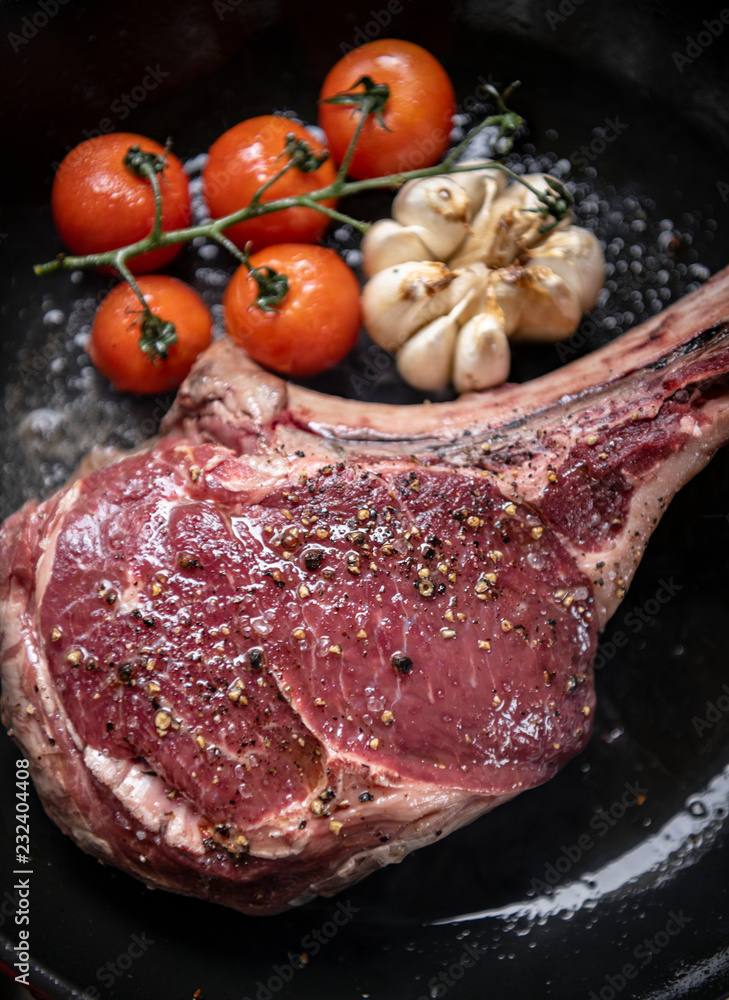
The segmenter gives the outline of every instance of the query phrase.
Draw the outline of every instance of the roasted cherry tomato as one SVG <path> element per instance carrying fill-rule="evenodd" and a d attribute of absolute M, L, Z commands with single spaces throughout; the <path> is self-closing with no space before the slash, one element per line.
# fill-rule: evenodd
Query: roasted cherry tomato
<path fill-rule="evenodd" d="M 189 286 L 174 278 L 163 275 L 151 275 L 138 278 L 138 285 L 152 313 L 163 320 L 174 324 L 176 339 L 166 350 L 166 356 L 160 357 L 150 340 L 155 340 L 143 327 L 144 313 L 138 298 L 127 282 L 119 284 L 105 298 L 96 312 L 93 324 L 89 352 L 94 364 L 118 390 L 146 394 L 164 393 L 176 388 L 188 373 L 195 359 L 210 343 L 212 322 L 210 313 L 200 298 Z M 146 339 L 150 351 L 142 349 Z"/>
<path fill-rule="evenodd" d="M 154 197 L 151 181 L 132 172 L 123 161 L 130 147 L 139 146 L 143 151 L 165 156 L 165 148 L 151 139 L 132 133 L 111 133 L 87 140 L 72 150 L 60 164 L 52 187 L 52 213 L 59 235 L 72 254 L 83 255 L 117 249 L 142 239 L 151 231 L 154 219 Z M 190 200 L 187 177 L 178 158 L 167 151 L 165 169 L 159 174 L 162 202 L 162 230 L 169 231 L 188 226 L 191 218 Z M 131 259 L 127 262 L 134 273 L 142 273 L 164 266 L 180 252 L 181 244 L 149 252 Z"/>
<path fill-rule="evenodd" d="M 347 53 L 329 72 L 320 92 L 319 123 L 326 134 L 330 150 L 337 163 L 342 162 L 359 117 L 357 104 L 326 103 L 327 99 L 346 93 L 363 94 L 366 88 L 361 79 L 366 78 L 375 84 L 388 86 L 389 94 L 381 110 L 381 120 L 373 113 L 364 124 L 348 172 L 353 178 L 362 179 L 426 167 L 438 163 L 448 145 L 455 102 L 453 86 L 443 67 L 431 54 L 416 44 L 395 39 L 383 39 L 368 43 Z"/>
<path fill-rule="evenodd" d="M 285 150 L 289 134 L 308 144 L 312 152 L 321 158 L 327 152 L 302 125 L 281 116 L 267 115 L 243 121 L 223 134 L 210 148 L 208 162 L 203 171 L 205 196 L 212 218 L 220 218 L 247 206 L 257 190 L 291 160 Z M 321 238 L 329 222 L 328 217 L 314 209 L 298 206 L 244 221 L 227 229 L 225 234 L 242 249 L 250 241 L 254 250 L 276 243 L 289 242 L 315 242 Z M 261 195 L 261 203 L 311 192 L 325 187 L 333 182 L 335 175 L 334 163 L 328 158 L 316 169 L 305 172 L 293 165 Z M 330 200 L 323 203 L 332 208 L 336 201 Z"/>
<path fill-rule="evenodd" d="M 353 273 L 335 251 L 317 245 L 281 244 L 256 253 L 250 259 L 251 267 L 267 274 L 272 270 L 287 277 L 288 291 L 278 306 L 262 309 L 256 304 L 260 291 L 255 275 L 242 265 L 233 275 L 224 295 L 224 312 L 228 334 L 256 361 L 282 374 L 298 377 L 317 374 L 339 362 L 354 347 L 361 321 L 359 285 Z"/>

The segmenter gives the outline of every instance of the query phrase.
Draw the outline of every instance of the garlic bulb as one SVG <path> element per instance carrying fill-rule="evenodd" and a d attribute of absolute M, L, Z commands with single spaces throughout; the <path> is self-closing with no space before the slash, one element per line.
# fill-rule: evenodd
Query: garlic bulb
<path fill-rule="evenodd" d="M 393 201 L 393 218 L 376 222 L 363 239 L 363 267 L 369 279 L 362 294 L 365 323 L 374 342 L 397 354 L 398 369 L 408 383 L 426 392 L 445 388 L 451 381 L 459 393 L 498 385 L 508 377 L 510 358 L 508 339 L 550 341 L 568 338 L 576 329 L 583 314 L 593 307 L 604 280 L 604 258 L 599 242 L 591 232 L 572 224 L 571 214 L 559 221 L 544 215 L 543 206 L 534 191 L 519 183 L 508 184 L 501 171 L 482 167 L 471 171 L 414 180 L 405 185 Z M 523 178 L 535 191 L 551 191 L 550 178 L 538 173 Z"/>

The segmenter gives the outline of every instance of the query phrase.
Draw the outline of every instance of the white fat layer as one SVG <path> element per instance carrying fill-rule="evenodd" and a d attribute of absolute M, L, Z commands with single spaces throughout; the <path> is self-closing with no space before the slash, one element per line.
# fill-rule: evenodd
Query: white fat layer
<path fill-rule="evenodd" d="M 52 523 L 50 529 L 46 529 L 40 543 L 41 554 L 36 566 L 36 574 L 35 595 L 37 606 L 41 605 L 45 591 L 51 576 L 58 535 L 66 513 L 72 508 L 77 501 L 81 485 L 77 483 L 69 488 L 58 504 L 52 516 Z"/>
<path fill-rule="evenodd" d="M 184 801 L 167 797 L 164 782 L 157 776 L 144 773 L 141 766 L 135 762 L 116 759 L 99 750 L 88 747 L 83 752 L 84 763 L 97 780 L 111 790 L 119 802 L 134 819 L 150 833 L 161 833 L 165 840 L 170 846 L 198 854 L 204 854 L 203 837 L 197 812 Z"/>

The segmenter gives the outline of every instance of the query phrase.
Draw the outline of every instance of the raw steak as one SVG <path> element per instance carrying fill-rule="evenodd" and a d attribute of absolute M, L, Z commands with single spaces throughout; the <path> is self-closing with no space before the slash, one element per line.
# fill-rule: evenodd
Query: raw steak
<path fill-rule="evenodd" d="M 624 595 L 649 535 L 671 497 L 729 437 L 729 272 L 725 271 L 693 295 L 599 352 L 527 385 L 510 386 L 446 404 L 397 408 L 324 397 L 265 374 L 228 342 L 217 342 L 196 364 L 156 439 L 145 449 L 90 472 L 42 504 L 29 503 L 3 525 L 1 566 L 3 719 L 27 757 L 48 814 L 86 850 L 153 884 L 264 915 L 333 892 L 549 778 L 589 740 L 595 700 L 591 667 L 597 635 Z"/>

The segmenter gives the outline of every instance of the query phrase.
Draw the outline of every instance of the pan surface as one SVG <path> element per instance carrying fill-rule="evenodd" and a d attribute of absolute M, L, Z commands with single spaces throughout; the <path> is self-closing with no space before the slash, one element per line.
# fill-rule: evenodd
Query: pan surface
<path fill-rule="evenodd" d="M 729 992 L 729 678 L 726 666 L 729 541 L 729 455 L 724 451 L 676 498 L 655 533 L 627 597 L 602 638 L 597 660 L 598 710 L 592 744 L 552 781 L 340 895 L 273 918 L 254 919 L 208 904 L 151 890 L 86 856 L 48 820 L 34 793 L 29 798 L 32 874 L 16 875 L 15 744 L 0 738 L 0 967 L 15 969 L 20 879 L 30 880 L 30 981 L 41 997 L 202 998 L 206 1000 L 470 998 L 517 996 L 560 998 L 721 998 Z M 6 5 L 0 12 L 6 51 L 0 72 L 6 143 L 0 191 L 0 228 L 3 401 L 0 426 L 3 518 L 30 496 L 52 492 L 92 444 L 135 445 L 154 431 L 170 399 L 141 400 L 115 394 L 92 369 L 83 350 L 92 314 L 110 279 L 90 274 L 34 278 L 30 266 L 61 251 L 50 220 L 49 199 L 54 163 L 93 130 L 123 129 L 173 141 L 195 177 L 200 155 L 223 130 L 246 117 L 276 110 L 314 121 L 319 81 L 346 47 L 380 35 L 409 38 L 434 51 L 453 78 L 465 126 L 483 107 L 483 83 L 523 82 L 514 104 L 529 123 L 511 158 L 517 168 L 551 170 L 574 185 L 579 223 L 592 227 L 606 244 L 609 282 L 597 310 L 561 348 L 524 346 L 515 357 L 512 375 L 519 382 L 581 355 L 674 301 L 729 261 L 728 83 L 722 75 L 720 20 L 662 4 L 426 4 L 403 0 L 378 7 L 234 2 L 106 6 L 57 1 Z M 309 385 L 339 395 L 407 404 L 420 398 L 399 381 L 392 364 L 363 337 L 350 359 Z M 194 284 L 217 313 L 231 263 L 205 246 L 189 248 L 172 272 Z M 351 203 L 352 213 L 374 218 L 387 213 L 388 196 Z M 355 263 L 357 240 L 344 229 L 327 238 Z M 129 106 L 118 102 L 150 74 L 157 82 Z"/>

